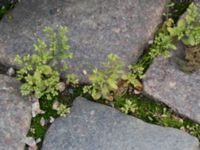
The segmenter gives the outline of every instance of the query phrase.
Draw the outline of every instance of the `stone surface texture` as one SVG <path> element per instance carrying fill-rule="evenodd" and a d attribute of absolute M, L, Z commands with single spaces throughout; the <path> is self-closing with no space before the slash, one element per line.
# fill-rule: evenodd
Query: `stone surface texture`
<path fill-rule="evenodd" d="M 17 54 L 21 55 L 31 53 L 32 45 L 35 40 L 36 35 L 41 35 L 42 29 L 46 26 L 52 26 L 56 29 L 58 25 L 67 25 L 71 31 L 68 33 L 72 52 L 74 53 L 74 59 L 69 61 L 69 71 L 77 74 L 82 82 L 86 82 L 86 76 L 83 75 L 83 70 L 86 70 L 89 74 L 94 67 L 100 68 L 102 62 L 106 61 L 106 56 L 110 53 L 114 53 L 121 57 L 126 64 L 130 64 L 136 62 L 138 58 L 142 53 L 144 48 L 147 46 L 147 42 L 152 39 L 155 32 L 162 19 L 160 18 L 168 0 L 157 0 L 156 2 L 152 0 L 75 0 L 22 0 L 16 5 L 15 9 L 8 14 L 10 17 L 4 17 L 0 24 L 1 31 L 0 29 L 0 63 L 8 65 L 15 65 L 13 57 Z"/>
<path fill-rule="evenodd" d="M 194 137 L 180 130 L 175 129 L 171 128 L 166 128 L 146 123 L 138 119 L 131 116 L 126 115 L 113 108 L 104 105 L 91 102 L 83 98 L 79 97 L 74 101 L 71 112 L 66 118 L 59 118 L 52 124 L 48 130 L 45 138 L 43 144 L 42 150 L 199 150 L 199 145 L 198 140 Z"/>
<path fill-rule="evenodd" d="M 178 49 L 174 53 L 172 58 L 167 59 L 160 57 L 155 59 L 153 63 L 147 71 L 145 75 L 144 82 L 144 92 L 148 95 L 157 100 L 166 104 L 174 110 L 178 112 L 178 113 L 191 119 L 199 123 L 200 123 L 200 70 L 198 70 L 190 74 L 191 73 L 186 73 L 180 70 L 175 61 L 174 57 L 184 57 L 184 46 L 179 43 L 177 45 Z M 200 2 L 198 2 L 197 5 L 199 6 Z"/>
<path fill-rule="evenodd" d="M 31 120 L 31 104 L 29 103 L 27 98 L 21 97 L 19 89 L 20 83 L 14 79 L 6 76 L 4 75 L 0 75 L 0 150 L 24 150 L 25 143 L 24 145 L 23 140 L 25 138 L 30 126 Z"/>

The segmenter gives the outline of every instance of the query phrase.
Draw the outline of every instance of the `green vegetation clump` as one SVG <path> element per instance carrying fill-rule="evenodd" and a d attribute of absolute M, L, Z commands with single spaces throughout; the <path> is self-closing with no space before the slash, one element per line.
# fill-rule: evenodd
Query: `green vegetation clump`
<path fill-rule="evenodd" d="M 191 3 L 188 9 L 187 8 L 186 16 L 185 16 L 178 21 L 177 26 L 173 27 L 168 27 L 168 30 L 170 34 L 172 37 L 177 37 L 179 41 L 180 40 L 186 45 L 191 46 L 195 46 L 199 44 L 200 42 L 200 14 L 197 7 L 194 3 Z"/>
<path fill-rule="evenodd" d="M 68 67 L 66 63 L 62 64 L 64 65 L 58 69 L 57 65 L 61 63 L 65 59 L 70 59 L 74 56 L 69 51 L 70 47 L 68 43 L 68 38 L 66 34 L 68 32 L 68 28 L 60 25 L 58 31 L 54 31 L 52 27 L 47 27 L 43 30 L 46 35 L 47 42 L 40 38 L 39 37 L 34 45 L 34 53 L 32 55 L 28 54 L 21 57 L 21 56 L 17 55 L 15 61 L 23 67 L 17 72 L 17 79 L 23 81 L 23 83 L 21 87 L 21 91 L 22 95 L 27 95 L 32 94 L 39 99 L 44 96 L 49 100 L 58 95 L 59 93 L 60 78 L 61 72 L 67 69 Z M 75 83 L 79 82 L 75 79 L 75 75 L 67 75 L 68 79 L 66 80 L 71 83 Z"/>
<path fill-rule="evenodd" d="M 158 56 L 162 54 L 166 57 L 170 57 L 171 55 L 169 51 L 167 50 L 171 49 L 176 50 L 176 46 L 173 43 L 173 38 L 166 30 L 166 28 L 172 26 L 173 22 L 173 21 L 174 20 L 170 19 L 166 21 L 161 29 L 162 29 L 157 35 L 154 40 L 152 45 L 149 51 L 149 56 L 150 54 L 151 59 L 153 59 Z"/>
<path fill-rule="evenodd" d="M 107 57 L 107 62 L 103 64 L 103 65 L 105 69 L 104 70 L 94 69 L 92 74 L 89 76 L 89 80 L 93 84 L 85 86 L 83 90 L 84 93 L 89 93 L 93 98 L 93 99 L 97 100 L 101 98 L 111 101 L 112 101 L 115 96 L 117 95 L 121 95 L 121 93 L 123 93 L 129 84 L 130 82 L 133 86 L 137 87 L 141 87 L 142 85 L 138 79 L 137 80 L 138 76 L 139 75 L 131 73 L 126 73 L 124 70 L 124 64 L 118 56 L 114 54 L 109 54 Z M 135 73 L 141 74 L 141 68 L 137 67 L 134 68 Z M 130 69 L 133 69 L 133 67 L 130 67 Z"/>
<path fill-rule="evenodd" d="M 188 9 L 187 10 L 186 15 L 178 21 L 177 26 L 173 27 L 168 27 L 168 30 L 171 36 L 176 38 L 182 42 L 185 46 L 185 60 L 179 61 L 178 62 L 182 62 L 181 66 L 180 63 L 179 64 L 182 70 L 188 72 L 192 72 L 200 68 L 200 14 L 197 7 L 194 3 L 191 3 Z"/>
<path fill-rule="evenodd" d="M 185 16 L 182 17 L 177 23 L 177 25 L 175 25 L 174 21 L 170 18 L 164 22 L 161 28 L 156 35 L 153 42 L 150 47 L 148 51 L 142 58 L 138 63 L 139 64 L 144 67 L 145 71 L 146 70 L 154 58 L 160 55 L 164 55 L 166 57 L 170 57 L 171 55 L 171 50 L 176 50 L 176 46 L 173 42 L 181 41 L 185 46 L 185 60 L 181 60 L 177 58 L 175 59 L 176 61 L 180 66 L 183 71 L 191 72 L 196 70 L 196 69 L 200 68 L 200 18 L 200 14 L 197 7 L 194 3 L 191 3 L 188 8 Z"/>
<path fill-rule="evenodd" d="M 167 57 L 166 58 L 171 56 L 171 49 L 176 50 L 176 47 L 174 43 L 172 42 L 174 41 L 173 37 L 172 37 L 167 29 L 170 27 L 173 27 L 174 23 L 174 22 L 170 17 L 169 19 L 165 21 L 155 36 L 153 42 L 151 43 L 150 44 L 148 51 L 146 52 L 138 62 L 137 65 L 139 65 L 143 67 L 145 72 L 155 57 L 156 59 L 156 57 L 161 55 L 165 57 Z"/>
<path fill-rule="evenodd" d="M 59 104 L 58 108 L 57 109 L 57 114 L 62 117 L 66 117 L 66 115 L 70 113 L 70 108 L 63 104 Z"/>

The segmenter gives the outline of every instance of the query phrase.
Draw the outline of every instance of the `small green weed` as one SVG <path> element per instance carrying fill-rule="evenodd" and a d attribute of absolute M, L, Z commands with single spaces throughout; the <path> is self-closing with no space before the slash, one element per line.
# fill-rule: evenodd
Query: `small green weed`
<path fill-rule="evenodd" d="M 62 117 L 66 117 L 66 115 L 70 113 L 70 108 L 63 104 L 61 104 L 58 106 L 57 113 L 58 115 Z"/>
<path fill-rule="evenodd" d="M 124 92 L 124 91 L 129 84 L 130 82 L 133 86 L 137 86 L 136 87 L 142 86 L 140 82 L 137 78 L 139 73 L 141 73 L 141 68 L 138 67 L 138 68 L 130 67 L 130 69 L 133 69 L 134 68 L 135 73 L 137 73 L 137 74 L 129 73 L 125 73 L 124 68 L 124 64 L 118 56 L 114 54 L 109 54 L 107 57 L 107 62 L 103 64 L 103 65 L 105 69 L 104 70 L 94 69 L 92 74 L 89 77 L 90 82 L 91 80 L 92 85 L 88 85 L 84 87 L 83 91 L 84 93 L 88 93 L 96 100 L 100 99 L 101 98 L 111 101 L 112 101 L 114 96 Z"/>
<path fill-rule="evenodd" d="M 126 114 L 131 113 L 133 113 L 138 109 L 136 104 L 132 101 L 128 99 L 126 99 L 123 104 L 124 105 L 120 106 L 120 110 L 124 113 Z"/>
<path fill-rule="evenodd" d="M 49 100 L 58 95 L 59 89 L 60 76 L 61 72 L 67 69 L 68 67 L 66 63 L 58 70 L 56 66 L 62 61 L 65 59 L 70 59 L 74 56 L 69 51 L 70 46 L 69 46 L 68 42 L 68 38 L 66 34 L 68 32 L 68 28 L 63 26 L 60 26 L 58 30 L 59 31 L 54 31 L 53 28 L 49 27 L 45 27 L 44 32 L 45 33 L 48 40 L 46 41 L 45 41 L 40 38 L 38 38 L 36 43 L 32 46 L 34 46 L 34 51 L 35 53 L 31 55 L 29 54 L 25 55 L 21 57 L 18 54 L 15 59 L 18 64 L 22 66 L 22 68 L 18 71 L 17 72 L 17 80 L 21 80 L 25 83 L 21 86 L 21 91 L 22 95 L 27 95 L 32 94 L 38 99 L 44 96 Z M 75 79 L 75 75 L 67 75 L 68 79 L 67 82 L 74 83 L 79 82 Z"/>

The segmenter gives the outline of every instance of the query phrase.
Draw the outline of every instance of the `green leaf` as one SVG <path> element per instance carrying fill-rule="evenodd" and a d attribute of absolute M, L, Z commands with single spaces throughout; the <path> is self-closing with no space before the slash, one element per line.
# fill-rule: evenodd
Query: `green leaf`
<path fill-rule="evenodd" d="M 108 79 L 108 81 L 107 81 L 110 87 L 112 87 L 112 89 L 117 90 L 118 88 L 116 81 L 115 81 Z"/>
<path fill-rule="evenodd" d="M 101 94 L 98 92 L 94 92 L 96 93 L 92 93 L 92 97 L 96 100 L 100 99 L 101 98 Z"/>
<path fill-rule="evenodd" d="M 128 80 L 128 78 L 127 74 L 123 74 L 122 77 L 123 80 Z"/>
<path fill-rule="evenodd" d="M 185 27 L 185 21 L 182 19 L 178 21 L 177 26 L 179 28 L 184 29 Z"/>

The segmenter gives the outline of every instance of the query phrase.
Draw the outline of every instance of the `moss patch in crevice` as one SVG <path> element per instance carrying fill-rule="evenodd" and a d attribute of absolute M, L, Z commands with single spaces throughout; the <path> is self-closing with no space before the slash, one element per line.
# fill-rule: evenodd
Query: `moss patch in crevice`
<path fill-rule="evenodd" d="M 31 125 L 30 129 L 27 135 L 28 137 L 32 137 L 35 139 L 41 139 L 41 141 L 38 145 L 39 150 L 40 149 L 42 145 L 42 142 L 44 138 L 45 134 L 47 130 L 50 126 L 51 125 L 48 121 L 50 118 L 51 117 L 55 118 L 55 119 L 59 117 L 56 110 L 53 110 L 52 107 L 54 101 L 47 100 L 47 99 L 42 98 L 38 101 L 40 102 L 40 106 L 41 110 L 45 111 L 45 114 L 40 114 L 33 118 L 32 117 Z M 54 99 L 56 100 L 63 104 L 64 104 L 70 107 L 71 106 L 74 99 L 82 94 L 82 87 L 78 87 L 74 88 L 73 87 L 69 87 L 68 90 L 66 90 L 63 92 L 57 97 Z M 47 123 L 45 126 L 41 126 L 40 121 L 42 117 L 47 121 Z M 28 149 L 27 147 L 24 149 Z"/>
<path fill-rule="evenodd" d="M 160 125 L 158 126 L 170 127 L 180 129 L 192 135 L 197 137 L 199 140 L 200 142 L 200 124 L 193 122 L 193 121 L 178 115 L 175 112 L 165 105 L 161 103 L 156 102 L 142 95 L 125 95 L 122 97 L 120 97 L 116 99 L 115 103 L 115 107 L 120 110 L 120 108 L 124 105 L 126 100 L 130 100 L 134 106 L 135 111 L 134 113 L 130 112 L 129 111 L 129 115 L 132 115 L 146 122 L 153 124 Z"/>

